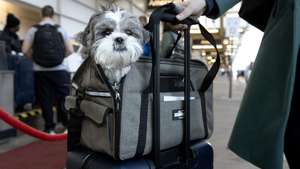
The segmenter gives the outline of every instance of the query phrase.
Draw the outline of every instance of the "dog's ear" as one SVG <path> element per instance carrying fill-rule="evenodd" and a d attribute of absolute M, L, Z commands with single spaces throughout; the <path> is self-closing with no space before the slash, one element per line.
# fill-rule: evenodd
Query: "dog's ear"
<path fill-rule="evenodd" d="M 92 18 L 91 18 L 83 32 L 78 33 L 76 37 L 76 40 L 85 47 L 86 47 L 90 46 L 88 45 L 91 44 L 92 37 L 91 26 Z"/>
<path fill-rule="evenodd" d="M 80 32 L 77 36 L 78 42 L 82 44 L 85 47 L 91 46 L 93 42 L 94 37 L 93 32 L 94 30 L 93 29 L 95 22 L 94 24 L 94 19 L 103 13 L 101 12 L 97 12 L 99 13 L 94 14 L 90 19 L 86 27 L 83 32 Z"/>
<path fill-rule="evenodd" d="M 82 37 L 83 39 L 82 35 L 83 37 L 83 32 L 82 31 L 80 32 L 75 35 L 75 40 L 74 38 L 75 42 L 82 44 Z"/>
<path fill-rule="evenodd" d="M 107 11 L 107 7 L 108 9 L 107 5 L 103 5 L 99 6 L 99 7 L 98 11 L 101 12 Z"/>
<path fill-rule="evenodd" d="M 114 12 L 118 10 L 119 9 L 117 5 L 116 0 L 106 0 L 108 1 L 99 6 L 99 11 L 103 12 L 106 11 L 112 11 Z"/>
<path fill-rule="evenodd" d="M 84 32 L 80 32 L 75 35 L 75 40 L 74 38 L 75 42 L 76 42 L 80 44 L 79 47 L 76 52 L 81 54 L 82 58 L 85 59 L 86 59 L 88 55 L 86 54 L 88 54 L 87 49 L 87 47 L 83 45 L 83 36 Z"/>
<path fill-rule="evenodd" d="M 150 36 L 151 36 L 150 32 L 144 29 L 143 30 L 143 42 L 146 43 L 150 41 Z"/>

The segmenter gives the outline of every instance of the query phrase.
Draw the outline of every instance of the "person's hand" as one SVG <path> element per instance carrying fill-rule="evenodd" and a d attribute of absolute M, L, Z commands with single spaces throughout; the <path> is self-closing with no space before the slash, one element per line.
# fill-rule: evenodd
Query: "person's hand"
<path fill-rule="evenodd" d="M 192 15 L 198 16 L 202 15 L 206 8 L 206 0 L 186 0 L 179 6 L 183 8 L 183 11 L 179 14 L 176 16 L 178 20 L 183 20 L 188 17 Z"/>

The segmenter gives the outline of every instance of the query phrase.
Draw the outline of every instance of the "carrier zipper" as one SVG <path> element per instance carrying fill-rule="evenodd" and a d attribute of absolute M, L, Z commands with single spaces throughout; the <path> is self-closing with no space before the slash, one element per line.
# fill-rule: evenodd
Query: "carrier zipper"
<path fill-rule="evenodd" d="M 114 82 L 112 86 L 113 91 L 114 89 L 116 104 L 117 102 L 116 111 L 119 112 L 122 110 L 122 97 L 123 99 L 122 93 L 123 95 L 123 90 L 125 79 L 125 78 L 127 76 L 123 77 L 119 83 Z"/>
<path fill-rule="evenodd" d="M 165 58 L 161 58 L 160 63 L 163 64 L 173 65 L 177 66 L 176 65 L 180 66 L 184 64 L 182 63 L 184 62 L 177 60 Z M 195 67 L 204 66 L 207 70 L 207 65 L 206 65 L 202 62 L 198 60 L 191 60 L 190 67 L 191 65 L 191 68 Z M 138 58 L 140 59 L 136 62 L 152 63 L 152 59 L 150 58 Z"/>
<path fill-rule="evenodd" d="M 121 97 L 120 92 L 120 83 L 114 82 L 112 86 L 112 88 L 115 94 L 116 105 L 116 109 L 118 109 L 115 111 L 120 112 Z"/>
<path fill-rule="evenodd" d="M 96 91 L 92 91 L 86 90 L 85 93 L 86 95 L 94 97 L 105 97 L 109 98 L 112 97 L 111 92 L 105 92 L 99 91 L 101 92 Z"/>
<path fill-rule="evenodd" d="M 111 93 L 114 105 L 114 107 L 115 127 L 114 133 L 115 139 L 115 146 L 114 144 L 115 150 L 114 155 L 115 159 L 116 159 L 120 160 L 119 153 L 120 133 L 120 125 L 121 117 L 120 110 L 121 96 L 119 92 L 118 93 L 116 92 L 111 84 L 105 75 L 105 74 L 101 66 L 97 65 L 96 65 L 98 72 L 101 77 L 99 78 L 103 79 L 104 83 L 106 84 L 109 89 L 110 93 Z"/>
<path fill-rule="evenodd" d="M 120 82 L 121 83 L 112 83 L 114 84 L 110 87 L 112 88 L 114 92 L 113 92 L 115 97 L 114 98 L 116 104 L 115 105 L 115 110 L 116 116 L 115 114 L 116 120 L 116 133 L 119 133 L 114 136 L 116 136 L 115 141 L 115 146 L 116 150 L 115 155 L 116 158 L 120 159 L 120 147 L 121 123 L 121 117 L 122 101 L 122 97 L 124 82 L 125 77 L 123 77 Z"/>

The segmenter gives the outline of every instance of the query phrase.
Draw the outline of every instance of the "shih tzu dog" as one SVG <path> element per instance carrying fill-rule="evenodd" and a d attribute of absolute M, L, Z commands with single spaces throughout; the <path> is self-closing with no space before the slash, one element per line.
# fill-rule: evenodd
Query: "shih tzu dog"
<path fill-rule="evenodd" d="M 123 76 L 129 72 L 131 64 L 137 61 L 138 58 L 142 55 L 143 51 L 143 45 L 149 38 L 149 33 L 145 30 L 137 17 L 124 10 L 119 8 L 115 6 L 111 6 L 92 16 L 85 30 L 81 34 L 79 39 L 82 45 L 86 48 L 84 54 L 92 56 L 97 64 L 101 65 L 103 69 L 105 74 L 111 83 L 119 82 Z"/>

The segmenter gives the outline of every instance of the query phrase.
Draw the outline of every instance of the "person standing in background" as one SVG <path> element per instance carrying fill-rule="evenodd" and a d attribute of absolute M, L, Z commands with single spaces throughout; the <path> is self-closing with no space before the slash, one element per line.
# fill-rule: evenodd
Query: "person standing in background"
<path fill-rule="evenodd" d="M 37 101 L 41 107 L 45 124 L 45 132 L 54 133 L 55 126 L 56 126 L 53 120 L 53 107 L 54 105 L 53 100 L 56 104 L 56 108 L 58 115 L 58 122 L 62 122 L 63 128 L 66 128 L 68 121 L 68 116 L 64 106 L 65 97 L 69 94 L 70 75 L 67 71 L 67 68 L 62 63 L 65 57 L 72 53 L 73 53 L 73 47 L 70 41 L 70 39 L 65 30 L 54 22 L 54 9 L 48 5 L 41 9 L 42 20 L 40 23 L 30 28 L 26 35 L 22 48 L 23 53 L 34 61 L 35 90 Z"/>
<path fill-rule="evenodd" d="M 9 55 L 13 52 L 17 53 L 21 52 L 21 42 L 17 33 L 19 31 L 20 27 L 20 20 L 14 15 L 10 13 L 8 15 L 7 13 L 6 24 L 3 30 L 3 31 L 0 32 L 0 40 L 5 42 L 6 49 L 6 53 Z"/>
<path fill-rule="evenodd" d="M 166 21 L 163 25 L 163 33 L 161 47 L 161 58 L 178 58 L 183 59 L 184 48 L 184 44 L 183 37 L 181 37 L 180 31 L 184 30 L 186 26 L 182 25 L 173 25 L 167 22 Z M 176 55 L 172 55 L 175 53 L 176 53 Z"/>
<path fill-rule="evenodd" d="M 143 56 L 146 57 L 150 57 L 150 49 L 151 51 L 150 43 L 148 42 L 146 42 L 143 47 Z M 147 22 L 147 17 L 145 16 L 141 16 L 140 15 L 139 20 L 143 26 L 144 27 L 147 25 L 148 21 Z"/>
<path fill-rule="evenodd" d="M 239 12 L 240 16 L 250 23 L 264 32 L 264 36 L 258 53 L 253 68 L 240 108 L 231 136 L 229 143 L 229 148 L 238 155 L 255 165 L 264 169 L 283 169 L 283 153 L 285 153 L 290 169 L 300 169 L 300 164 L 299 160 L 300 148 L 300 108 L 299 104 L 300 100 L 300 41 L 300 0 L 242 0 L 242 5 Z M 203 14 L 211 18 L 217 18 L 223 14 L 241 0 L 192 0 L 186 1 L 182 4 L 184 11 L 176 16 L 180 21 L 191 15 L 199 15 Z"/>

